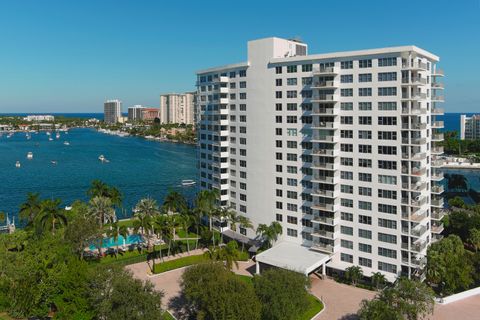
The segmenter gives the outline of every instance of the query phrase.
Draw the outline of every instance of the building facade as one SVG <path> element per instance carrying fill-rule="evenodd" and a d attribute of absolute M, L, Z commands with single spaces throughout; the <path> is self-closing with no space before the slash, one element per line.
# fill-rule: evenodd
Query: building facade
<path fill-rule="evenodd" d="M 35 121 L 54 121 L 55 119 L 56 118 L 52 115 L 29 115 L 23 119 L 30 122 Z"/>
<path fill-rule="evenodd" d="M 470 117 L 469 117 L 465 115 L 461 115 L 460 122 L 460 136 L 462 140 L 467 140 L 480 139 L 480 115 L 474 115 Z"/>
<path fill-rule="evenodd" d="M 142 117 L 142 111 L 146 108 L 141 105 L 135 105 L 133 106 L 128 108 L 128 120 L 133 122 L 134 121 L 140 121 Z"/>
<path fill-rule="evenodd" d="M 178 94 L 174 93 L 164 94 L 160 96 L 160 119 L 161 123 L 174 123 L 195 124 L 195 105 L 194 101 L 195 97 L 195 93 L 191 92 L 188 92 L 183 94 Z"/>
<path fill-rule="evenodd" d="M 144 108 L 142 111 L 141 115 L 141 119 L 148 122 L 153 121 L 160 116 L 160 110 L 157 108 Z"/>
<path fill-rule="evenodd" d="M 119 119 L 122 115 L 121 114 L 122 103 L 120 100 L 114 99 L 116 100 L 107 100 L 104 104 L 104 121 L 107 123 L 112 124 L 117 123 Z"/>
<path fill-rule="evenodd" d="M 251 219 L 255 227 L 277 221 L 283 226 L 282 240 L 328 255 L 327 270 L 343 270 L 352 265 L 361 265 L 365 275 L 380 271 L 391 280 L 400 275 L 421 277 L 428 245 L 441 237 L 443 211 L 441 159 L 442 147 L 437 145 L 442 139 L 443 122 L 436 119 L 444 113 L 436 104 L 443 102 L 441 78 L 444 72 L 437 68 L 438 57 L 415 46 L 409 46 L 324 54 L 307 55 L 307 44 L 291 40 L 268 38 L 248 42 L 248 61 L 199 71 L 197 77 L 199 118 L 198 133 L 199 182 L 202 189 L 219 189 L 221 206 L 228 206 Z M 255 237 L 254 231 L 237 228 L 244 236 Z"/>

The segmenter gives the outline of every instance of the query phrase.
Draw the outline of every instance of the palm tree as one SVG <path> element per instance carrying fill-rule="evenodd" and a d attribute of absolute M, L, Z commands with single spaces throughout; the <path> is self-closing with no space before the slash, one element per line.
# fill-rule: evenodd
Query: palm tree
<path fill-rule="evenodd" d="M 135 212 L 140 213 L 142 213 L 148 216 L 152 217 L 160 213 L 156 200 L 155 200 L 151 198 L 143 198 L 145 199 L 141 199 L 136 205 L 135 208 Z"/>
<path fill-rule="evenodd" d="M 187 209 L 187 203 L 183 195 L 178 192 L 170 190 L 165 199 L 163 205 L 166 209 L 168 213 L 175 213 L 182 212 Z"/>
<path fill-rule="evenodd" d="M 179 217 L 181 218 L 179 222 L 186 234 L 187 251 L 189 254 L 190 249 L 189 244 L 189 228 L 193 225 L 194 221 L 194 217 L 187 212 L 185 212 Z"/>
<path fill-rule="evenodd" d="M 107 236 L 113 238 L 116 244 L 116 246 L 115 257 L 118 258 L 119 247 L 118 240 L 120 236 L 123 236 L 125 240 L 126 239 L 128 235 L 128 228 L 124 225 L 119 225 L 118 222 L 113 222 L 109 230 L 107 232 Z"/>
<path fill-rule="evenodd" d="M 221 207 L 216 209 L 213 216 L 218 219 L 221 223 L 226 219 L 227 223 L 235 220 L 237 216 L 236 212 L 227 207 Z M 220 231 L 220 235 L 221 237 L 220 242 L 223 243 L 223 233 L 221 229 Z"/>
<path fill-rule="evenodd" d="M 210 190 L 203 190 L 198 193 L 195 201 L 196 207 L 202 215 L 209 217 L 209 230 L 213 229 L 212 228 L 212 219 L 214 212 L 216 208 L 217 199 L 219 198 L 220 194 L 218 189 L 214 189 Z"/>
<path fill-rule="evenodd" d="M 87 195 L 92 199 L 96 197 L 104 197 L 109 198 L 113 206 L 120 207 L 123 199 L 123 197 L 121 193 L 116 187 L 110 186 L 103 182 L 99 180 L 93 180 L 90 187 L 87 191 Z"/>
<path fill-rule="evenodd" d="M 345 269 L 345 278 L 351 282 L 355 287 L 357 283 L 363 276 L 363 271 L 361 267 L 357 266 L 351 266 Z"/>
<path fill-rule="evenodd" d="M 135 214 L 134 226 L 134 232 L 136 233 L 140 233 L 140 234 L 144 240 L 146 237 L 147 245 L 147 249 L 149 250 L 151 249 L 150 240 L 150 231 L 152 230 L 153 226 L 153 220 L 152 216 L 150 216 L 142 212 L 139 212 Z"/>
<path fill-rule="evenodd" d="M 371 279 L 372 285 L 378 290 L 382 288 L 383 288 L 387 281 L 385 275 L 379 272 L 376 272 L 372 274 Z"/>
<path fill-rule="evenodd" d="M 168 222 L 168 216 L 164 215 L 158 215 L 154 217 L 153 224 L 153 230 L 154 234 L 156 234 L 158 238 L 163 240 L 164 238 L 163 236 L 165 231 L 167 227 L 166 226 Z M 163 259 L 162 252 L 162 248 L 160 248 L 160 259 L 164 260 Z"/>
<path fill-rule="evenodd" d="M 232 270 L 234 263 L 238 270 L 238 262 L 239 256 L 238 245 L 236 241 L 231 241 L 226 244 L 222 244 L 215 248 L 211 247 L 203 254 L 208 258 L 215 261 L 225 261 L 225 266 L 228 270 Z"/>
<path fill-rule="evenodd" d="M 21 221 L 22 220 L 27 221 L 27 225 L 31 225 L 40 211 L 40 204 L 41 202 L 39 197 L 39 193 L 29 193 L 28 192 L 26 201 L 22 204 L 20 205 L 20 209 L 19 213 Z"/>
<path fill-rule="evenodd" d="M 269 225 L 263 224 L 259 224 L 257 228 L 257 235 L 259 235 L 266 241 L 267 245 L 268 249 L 269 248 L 278 240 L 278 236 L 282 234 L 283 230 L 282 227 L 279 222 L 275 221 Z"/>
<path fill-rule="evenodd" d="M 250 229 L 254 230 L 253 224 L 252 224 L 251 220 L 247 217 L 246 216 L 234 214 L 230 216 L 230 229 L 235 232 L 236 232 L 237 228 L 237 224 L 243 229 Z M 242 248 L 241 250 L 243 253 L 244 249 L 244 243 L 242 240 Z"/>
<path fill-rule="evenodd" d="M 41 202 L 40 206 L 40 210 L 37 216 L 37 220 L 39 224 L 39 226 L 42 230 L 42 232 L 51 228 L 52 235 L 54 235 L 56 230 L 57 226 L 62 225 L 67 225 L 67 219 L 65 215 L 64 209 L 60 207 L 61 202 L 60 198 L 55 200 L 45 200 Z"/>
<path fill-rule="evenodd" d="M 101 228 L 103 228 L 104 224 L 115 221 L 115 212 L 112 206 L 111 199 L 106 197 L 100 196 L 96 196 L 89 201 L 89 205 L 88 214 L 94 217 Z"/>

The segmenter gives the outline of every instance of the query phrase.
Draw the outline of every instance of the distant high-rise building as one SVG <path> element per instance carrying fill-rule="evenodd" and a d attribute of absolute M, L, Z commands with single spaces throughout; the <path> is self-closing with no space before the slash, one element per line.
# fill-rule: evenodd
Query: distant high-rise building
<path fill-rule="evenodd" d="M 276 221 L 282 226 L 279 248 L 274 247 L 256 256 L 258 262 L 308 273 L 318 269 L 322 272 L 343 271 L 351 266 L 360 266 L 367 276 L 380 271 L 391 281 L 400 276 L 423 278 L 427 247 L 442 237 L 444 210 L 442 160 L 443 121 L 437 120 L 444 112 L 437 105 L 443 101 L 442 71 L 437 66 L 439 57 L 415 46 L 408 46 L 308 55 L 306 44 L 293 40 L 268 38 L 248 42 L 248 61 L 204 70 L 197 73 L 199 116 L 198 133 L 199 185 L 202 190 L 216 189 L 219 193 L 219 204 L 249 218 L 256 227 Z M 239 226 L 228 231 L 228 223 L 220 224 L 225 232 L 235 230 L 245 236 L 255 238 L 255 231 Z"/>
<path fill-rule="evenodd" d="M 160 110 L 157 108 L 144 108 L 143 110 L 142 108 L 141 120 L 146 121 L 153 121 L 157 118 L 159 118 Z"/>
<path fill-rule="evenodd" d="M 161 123 L 175 123 L 194 124 L 195 118 L 195 109 L 194 99 L 195 93 L 191 92 L 189 92 L 182 94 L 178 94 L 174 93 L 164 94 L 160 96 L 160 119 Z"/>
<path fill-rule="evenodd" d="M 461 115 L 460 122 L 460 136 L 462 140 L 467 140 L 480 139 L 480 115 L 474 115 L 470 117 L 468 117 L 465 115 Z"/>
<path fill-rule="evenodd" d="M 142 111 L 146 108 L 141 105 L 135 105 L 133 106 L 128 108 L 128 120 L 131 121 L 137 121 L 141 120 L 142 115 Z"/>
<path fill-rule="evenodd" d="M 121 111 L 122 103 L 120 100 L 116 99 L 114 100 L 107 100 L 104 104 L 104 119 L 105 123 L 113 124 L 118 122 L 118 121 L 121 116 Z"/>

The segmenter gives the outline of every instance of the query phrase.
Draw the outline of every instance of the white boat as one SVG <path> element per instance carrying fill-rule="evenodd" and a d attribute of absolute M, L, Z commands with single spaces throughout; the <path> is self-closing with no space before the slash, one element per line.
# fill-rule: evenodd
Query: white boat
<path fill-rule="evenodd" d="M 48 131 L 47 130 L 46 135 L 50 136 L 51 134 L 52 133 Z"/>
<path fill-rule="evenodd" d="M 64 141 L 64 143 L 63 144 L 67 146 L 71 145 L 70 144 L 68 141 Z"/>
<path fill-rule="evenodd" d="M 49 139 L 49 141 L 53 141 L 53 138 L 49 137 L 48 141 Z"/>
<path fill-rule="evenodd" d="M 51 164 L 56 165 L 57 165 L 57 161 L 55 160 L 51 160 Z"/>
<path fill-rule="evenodd" d="M 33 153 L 32 152 L 28 152 L 27 155 L 27 159 L 31 160 L 32 158 L 33 160 Z"/>
<path fill-rule="evenodd" d="M 18 161 L 17 160 L 15 166 L 18 168 L 22 167 L 21 166 L 20 162 Z"/>
<path fill-rule="evenodd" d="M 56 139 L 59 139 L 60 138 L 60 134 L 58 131 L 56 134 Z"/>
<path fill-rule="evenodd" d="M 104 155 L 101 155 L 97 158 L 103 163 L 107 163 L 110 161 L 106 159 Z"/>
<path fill-rule="evenodd" d="M 193 180 L 187 179 L 186 180 L 182 180 L 181 184 L 183 185 L 181 186 L 189 186 L 194 185 L 197 183 Z"/>

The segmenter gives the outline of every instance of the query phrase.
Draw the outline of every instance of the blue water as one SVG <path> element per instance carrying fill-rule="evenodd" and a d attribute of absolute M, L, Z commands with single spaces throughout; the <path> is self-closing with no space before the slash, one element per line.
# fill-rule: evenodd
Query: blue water
<path fill-rule="evenodd" d="M 52 115 L 56 117 L 75 118 L 83 118 L 88 119 L 95 118 L 101 120 L 103 120 L 104 114 L 102 113 L 0 113 L 0 116 L 16 116 L 25 117 L 28 115 L 46 115 L 44 114 Z M 129 115 L 126 113 L 121 113 L 125 116 Z"/>
<path fill-rule="evenodd" d="M 442 131 L 456 131 L 459 135 L 460 127 L 460 116 L 463 114 L 470 116 L 474 114 L 472 113 L 446 113 L 442 116 L 441 116 L 439 120 L 443 120 L 444 122 L 444 130 Z"/>
<path fill-rule="evenodd" d="M 8 139 L 5 134 L 0 139 L 0 211 L 17 215 L 19 205 L 24 201 L 28 192 L 39 192 L 43 198 L 61 198 L 64 206 L 69 205 L 76 199 L 87 200 L 86 192 L 92 180 L 99 179 L 120 189 L 124 196 L 123 209 L 117 211 L 117 216 L 121 218 L 131 216 L 131 210 L 140 199 L 149 196 L 161 203 L 169 190 L 173 189 L 181 192 L 191 200 L 197 188 L 193 187 L 181 187 L 181 179 L 196 179 L 196 154 L 194 146 L 164 142 L 157 142 L 135 137 L 119 137 L 99 133 L 92 129 L 72 129 L 68 135 L 61 133 L 60 140 L 48 141 L 47 133 L 32 134 L 32 140 L 27 140 L 24 133 L 16 133 L 13 137 Z M 101 153 L 111 162 L 102 164 L 98 159 Z M 33 152 L 33 160 L 27 160 L 26 156 L 29 151 Z M 16 168 L 15 163 L 18 159 L 21 163 L 21 168 Z M 62 143 L 69 140 L 69 147 Z M 57 165 L 52 165 L 51 160 L 57 161 Z"/>
<path fill-rule="evenodd" d="M 123 246 L 124 244 L 124 240 L 125 240 L 125 245 L 137 244 L 143 242 L 142 237 L 139 235 L 133 234 L 135 235 L 128 235 L 126 239 L 122 236 L 120 235 L 117 240 L 116 242 L 113 238 L 104 238 L 102 244 L 102 248 L 107 248 L 119 246 Z M 88 247 L 92 250 L 96 250 L 97 248 L 98 247 L 93 244 Z"/>

